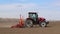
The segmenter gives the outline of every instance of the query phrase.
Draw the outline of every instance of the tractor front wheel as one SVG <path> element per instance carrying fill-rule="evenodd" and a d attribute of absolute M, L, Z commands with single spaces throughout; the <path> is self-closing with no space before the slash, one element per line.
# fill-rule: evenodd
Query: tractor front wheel
<path fill-rule="evenodd" d="M 41 22 L 38 24 L 42 27 L 46 27 L 47 26 L 46 22 Z"/>

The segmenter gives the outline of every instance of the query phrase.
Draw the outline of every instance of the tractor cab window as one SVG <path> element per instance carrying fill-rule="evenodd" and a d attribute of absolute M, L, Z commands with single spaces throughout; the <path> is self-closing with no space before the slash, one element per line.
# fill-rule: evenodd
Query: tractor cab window
<path fill-rule="evenodd" d="M 32 18 L 37 18 L 37 15 L 35 14 L 29 14 L 29 17 Z"/>
<path fill-rule="evenodd" d="M 36 15 L 34 14 L 31 16 L 34 18 L 36 18 Z"/>

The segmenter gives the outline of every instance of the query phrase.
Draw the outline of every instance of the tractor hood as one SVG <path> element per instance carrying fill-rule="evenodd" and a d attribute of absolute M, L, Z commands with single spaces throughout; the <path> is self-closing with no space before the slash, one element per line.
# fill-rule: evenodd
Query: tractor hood
<path fill-rule="evenodd" d="M 39 17 L 38 20 L 40 21 L 44 21 L 46 19 L 42 17 Z"/>

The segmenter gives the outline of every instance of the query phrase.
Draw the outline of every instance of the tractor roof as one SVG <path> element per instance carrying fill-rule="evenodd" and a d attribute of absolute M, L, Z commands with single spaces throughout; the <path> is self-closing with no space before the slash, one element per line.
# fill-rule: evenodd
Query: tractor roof
<path fill-rule="evenodd" d="M 37 14 L 37 12 L 29 12 L 29 14 Z"/>

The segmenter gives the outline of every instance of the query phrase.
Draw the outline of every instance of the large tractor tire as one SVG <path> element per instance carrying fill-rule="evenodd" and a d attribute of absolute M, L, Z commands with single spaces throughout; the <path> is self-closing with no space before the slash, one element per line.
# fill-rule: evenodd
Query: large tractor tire
<path fill-rule="evenodd" d="M 33 21 L 31 20 L 26 20 L 25 25 L 25 27 L 33 27 Z"/>
<path fill-rule="evenodd" d="M 46 27 L 47 25 L 47 23 L 45 22 L 41 22 L 38 24 L 42 27 Z"/>

